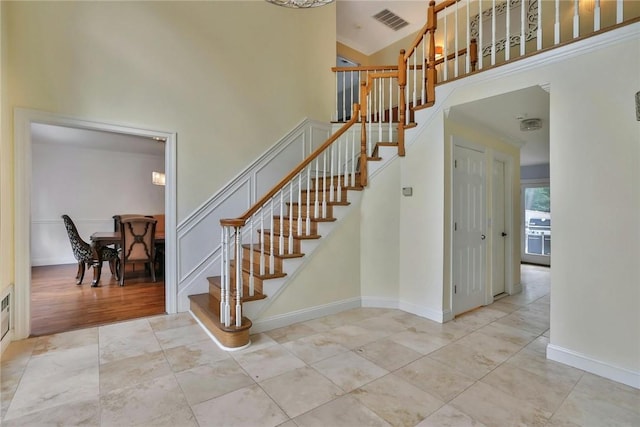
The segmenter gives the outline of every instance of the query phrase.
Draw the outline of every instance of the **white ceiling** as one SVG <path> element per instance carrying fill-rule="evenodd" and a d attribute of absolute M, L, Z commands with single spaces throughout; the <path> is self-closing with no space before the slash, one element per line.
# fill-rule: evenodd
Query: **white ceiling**
<path fill-rule="evenodd" d="M 538 86 L 517 91 L 453 108 L 449 111 L 453 118 L 473 122 L 490 129 L 504 140 L 521 146 L 521 165 L 545 164 L 549 162 L 549 94 Z M 337 40 L 363 53 L 370 55 L 419 30 L 426 23 L 427 0 L 406 1 L 402 0 L 336 0 L 337 26 Z M 387 9 L 408 21 L 409 25 L 398 31 L 393 31 L 373 18 L 374 14 Z M 519 127 L 520 123 L 517 117 L 542 119 L 542 129 L 534 131 L 522 132 Z"/>
<path fill-rule="evenodd" d="M 53 143 L 69 145 L 89 149 L 115 151 L 160 156 L 164 156 L 165 144 L 161 142 L 149 138 L 111 132 L 82 129 L 44 124 L 35 123 L 31 125 L 31 132 L 32 142 L 36 144 L 41 143 Z"/>

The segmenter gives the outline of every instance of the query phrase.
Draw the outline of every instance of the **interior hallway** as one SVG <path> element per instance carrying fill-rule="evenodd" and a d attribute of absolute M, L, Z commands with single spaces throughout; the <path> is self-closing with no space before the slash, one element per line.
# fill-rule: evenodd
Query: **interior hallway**
<path fill-rule="evenodd" d="M 314 426 L 516 426 L 625 426 L 640 425 L 640 391 L 546 359 L 545 350 L 549 335 L 549 268 L 522 266 L 523 293 L 505 298 L 443 325 L 398 310 L 361 308 L 252 336 L 251 348 L 229 353 L 219 350 L 188 314 L 157 316 L 13 342 L 3 356 L 1 374 L 2 426 L 84 425 L 95 426 Z"/>

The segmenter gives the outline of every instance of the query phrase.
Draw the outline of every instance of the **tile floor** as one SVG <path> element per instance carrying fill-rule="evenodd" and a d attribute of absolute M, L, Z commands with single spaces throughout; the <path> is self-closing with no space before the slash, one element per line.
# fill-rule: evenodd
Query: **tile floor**
<path fill-rule="evenodd" d="M 243 426 L 352 426 L 640 426 L 640 391 L 546 359 L 545 352 L 549 330 L 549 271 L 545 268 L 527 266 L 523 268 L 524 291 L 442 325 L 398 310 L 361 308 L 255 335 L 251 348 L 229 354 L 218 349 L 188 314 L 152 317 L 15 342 L 4 353 L 1 368 L 1 410 L 3 426 Z"/>

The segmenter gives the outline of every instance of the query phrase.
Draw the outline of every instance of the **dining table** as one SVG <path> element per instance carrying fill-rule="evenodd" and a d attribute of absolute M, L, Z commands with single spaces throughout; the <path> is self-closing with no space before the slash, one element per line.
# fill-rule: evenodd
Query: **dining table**
<path fill-rule="evenodd" d="M 121 241 L 121 233 L 118 231 L 112 231 L 108 232 L 94 232 L 90 237 L 90 244 L 92 252 L 93 262 L 93 274 L 92 287 L 97 287 L 99 284 L 103 262 L 101 261 L 102 257 L 102 251 L 104 247 L 114 244 L 119 244 Z M 160 244 L 164 245 L 165 239 L 164 229 L 160 231 L 156 230 L 155 239 L 156 244 Z"/>

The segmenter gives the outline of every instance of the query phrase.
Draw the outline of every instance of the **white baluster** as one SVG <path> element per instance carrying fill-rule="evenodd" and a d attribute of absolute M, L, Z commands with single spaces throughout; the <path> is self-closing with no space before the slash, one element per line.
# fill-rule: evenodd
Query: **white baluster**
<path fill-rule="evenodd" d="M 443 77 L 444 81 L 448 81 L 448 44 L 446 38 L 443 43 L 443 51 L 442 53 L 444 57 L 443 58 L 444 62 L 443 63 Z M 448 34 L 448 22 L 447 15 L 445 15 L 444 18 L 444 34 Z M 435 51 L 434 54 L 435 56 Z"/>
<path fill-rule="evenodd" d="M 253 296 L 255 291 L 254 286 L 254 261 L 255 251 L 251 249 L 250 254 L 249 277 L 249 296 Z M 253 248 L 253 238 L 255 235 L 254 225 L 255 219 L 255 214 L 249 220 L 249 232 L 251 237 L 250 240 L 251 247 Z"/>
<path fill-rule="evenodd" d="M 525 43 L 526 42 L 525 31 L 527 22 L 526 19 L 526 9 L 529 7 L 525 7 L 524 0 L 523 1 L 521 8 L 521 19 L 520 26 L 521 30 L 520 41 L 520 56 L 524 56 L 526 52 L 526 48 Z M 527 0 L 527 3 L 531 1 L 532 0 Z"/>
<path fill-rule="evenodd" d="M 421 87 L 421 104 L 426 104 L 426 83 L 425 85 L 426 77 L 426 61 L 427 57 L 426 52 L 426 40 L 423 36 L 421 43 L 420 41 L 422 58 L 421 59 L 422 68 Z M 405 80 L 408 81 L 410 80 Z"/>
<path fill-rule="evenodd" d="M 478 18 L 479 16 L 478 31 L 478 62 L 477 69 L 479 70 L 483 68 L 483 17 L 482 10 L 483 12 L 482 0 L 478 0 L 479 9 L 479 13 Z M 522 7 L 522 11 L 526 8 Z M 524 37 L 523 40 L 524 42 Z"/>
<path fill-rule="evenodd" d="M 260 208 L 260 227 L 261 233 L 262 239 L 261 237 L 260 254 L 260 274 L 263 275 L 265 274 L 265 242 L 266 234 L 264 226 L 264 206 Z"/>
<path fill-rule="evenodd" d="M 599 31 L 601 27 L 601 13 L 600 0 L 595 0 L 594 13 L 594 32 Z"/>
<path fill-rule="evenodd" d="M 454 20 L 454 76 L 458 78 L 459 72 L 459 48 L 458 25 L 458 7 L 455 7 Z"/>
<path fill-rule="evenodd" d="M 274 273 L 274 233 L 274 216 L 275 212 L 274 207 L 274 198 L 272 197 L 270 201 L 270 211 L 269 215 L 270 219 L 270 238 L 269 261 L 269 273 L 272 274 Z"/>
<path fill-rule="evenodd" d="M 378 94 L 379 92 L 378 99 L 379 104 L 378 113 L 378 142 L 382 141 L 382 125 L 384 117 L 384 100 L 383 79 L 379 77 L 378 82 Z M 382 70 L 383 73 L 386 70 Z"/>
<path fill-rule="evenodd" d="M 537 35 L 537 50 L 541 50 L 542 48 L 542 35 L 543 37 L 542 29 L 542 22 L 543 24 L 542 17 L 542 1 L 538 1 L 538 15 L 537 20 L 538 18 Z"/>
<path fill-rule="evenodd" d="M 225 326 L 229 326 L 231 317 L 230 312 L 231 307 L 230 302 L 231 297 L 230 294 L 230 272 L 226 277 L 226 281 L 224 289 L 225 297 L 224 295 L 225 300 L 224 315 L 224 322 Z M 230 248 L 231 242 L 230 236 L 227 236 L 228 242 L 227 251 L 228 257 L 230 253 Z M 236 265 L 239 260 L 235 259 Z M 230 232 L 230 229 L 227 230 Z"/>
<path fill-rule="evenodd" d="M 350 74 L 350 96 L 349 98 L 350 102 L 348 106 L 350 112 L 349 116 L 349 120 L 353 115 L 353 111 L 354 95 L 354 80 L 353 75 L 354 77 L 354 72 L 358 72 L 356 71 L 351 71 Z"/>
<path fill-rule="evenodd" d="M 315 174 L 314 189 L 315 193 L 314 210 L 314 216 L 316 219 L 319 215 L 319 177 L 318 173 L 319 169 L 319 159 L 320 158 L 316 157 L 315 166 Z M 309 228 L 307 228 L 307 233 L 309 232 Z"/>
<path fill-rule="evenodd" d="M 327 173 L 326 175 L 327 167 L 327 154 L 326 149 L 323 153 L 323 177 L 322 208 L 322 217 L 325 218 L 326 216 L 326 200 L 327 180 Z"/>
<path fill-rule="evenodd" d="M 221 232 L 221 279 L 220 302 L 220 321 L 223 325 L 225 323 L 225 319 L 224 315 L 225 311 L 225 289 L 227 282 L 227 277 L 230 265 L 226 251 L 227 251 L 227 242 L 226 233 L 227 227 L 223 226 Z"/>
<path fill-rule="evenodd" d="M 618 24 L 622 23 L 624 14 L 623 8 L 623 4 L 624 4 L 623 0 L 617 0 L 616 5 L 616 24 Z"/>
<path fill-rule="evenodd" d="M 330 159 L 330 178 L 331 182 L 330 189 L 329 201 L 333 202 L 335 200 L 334 187 L 333 182 L 335 169 L 334 171 L 334 146 L 333 144 L 329 147 Z"/>
<path fill-rule="evenodd" d="M 416 66 L 417 66 L 417 55 L 414 50 L 413 55 L 413 107 L 417 106 L 417 95 L 416 91 L 417 85 L 417 76 L 418 74 Z"/>
<path fill-rule="evenodd" d="M 292 254 L 293 231 L 293 206 L 294 208 L 293 199 L 293 180 L 291 180 L 289 186 L 289 229 L 288 244 L 288 248 L 287 253 Z M 298 211 L 302 208 L 298 203 Z M 281 249 L 281 255 L 283 252 Z"/>
<path fill-rule="evenodd" d="M 496 13 L 496 0 L 492 0 L 492 30 L 491 53 L 491 66 L 495 65 L 496 61 L 496 18 L 497 20 Z M 508 33 L 507 36 L 508 38 Z"/>
<path fill-rule="evenodd" d="M 341 187 L 342 189 L 341 181 L 342 177 L 341 150 L 340 144 L 344 137 L 344 135 L 336 142 L 337 160 L 337 195 L 338 195 L 336 199 L 341 202 L 342 200 L 342 194 Z"/>
<path fill-rule="evenodd" d="M 297 197 L 299 209 L 298 210 L 298 217 L 296 231 L 298 235 L 302 235 L 302 209 L 303 205 L 302 194 L 302 175 L 304 172 L 302 170 L 298 176 L 298 197 Z M 308 211 L 309 207 L 308 198 L 304 205 Z"/>
<path fill-rule="evenodd" d="M 355 140 L 355 132 L 351 131 L 352 140 L 351 147 L 351 177 L 350 186 L 355 187 L 356 179 L 356 166 L 355 145 L 356 145 Z"/>
<path fill-rule="evenodd" d="M 280 205 L 279 209 L 280 213 L 279 218 L 280 223 L 279 240 L 279 253 L 281 256 L 284 252 L 284 223 L 284 191 L 280 189 Z M 289 222 L 291 225 L 291 216 L 289 216 Z"/>
<path fill-rule="evenodd" d="M 310 225 L 310 216 L 311 212 L 310 203 L 311 186 L 310 182 L 311 172 L 311 165 L 308 165 L 306 169 L 307 179 L 307 186 L 306 184 L 307 192 L 306 202 L 307 206 L 306 213 L 305 231 L 305 235 L 309 235 Z M 302 236 L 301 224 L 299 224 L 299 232 Z"/>
<path fill-rule="evenodd" d="M 339 120 L 343 122 L 345 121 L 346 109 L 346 87 L 345 82 L 346 74 L 345 72 L 341 72 L 342 80 L 342 116 Z"/>
<path fill-rule="evenodd" d="M 511 20 L 510 16 L 511 14 L 511 0 L 507 0 L 508 3 L 506 9 L 506 25 L 505 38 L 506 36 L 505 45 L 505 61 L 508 61 L 510 58 L 510 53 L 511 37 L 510 39 L 511 31 L 510 26 Z M 521 8 L 526 7 L 522 1 Z"/>
<path fill-rule="evenodd" d="M 240 227 L 236 227 L 235 239 L 236 243 L 236 269 L 235 280 L 236 284 L 235 313 L 236 314 L 235 323 L 236 327 L 242 326 L 242 297 L 243 293 L 242 278 L 242 233 Z"/>
<path fill-rule="evenodd" d="M 581 0 L 574 0 L 573 23 L 573 38 L 575 38 L 579 37 L 579 20 L 580 22 L 579 13 L 579 1 Z"/>
<path fill-rule="evenodd" d="M 559 0 L 555 0 L 555 13 L 554 34 L 554 44 L 556 45 L 560 43 L 560 4 Z"/>
<path fill-rule="evenodd" d="M 471 53 L 471 48 L 470 19 L 470 0 L 466 0 L 466 38 L 467 54 L 465 60 L 465 70 L 468 74 L 471 70 L 471 58 L 470 51 Z M 521 7 L 524 8 L 524 5 Z"/>
<path fill-rule="evenodd" d="M 393 140 L 392 136 L 393 118 L 393 78 L 389 78 L 389 94 L 388 99 L 389 97 L 388 116 L 388 141 L 392 141 Z"/>

